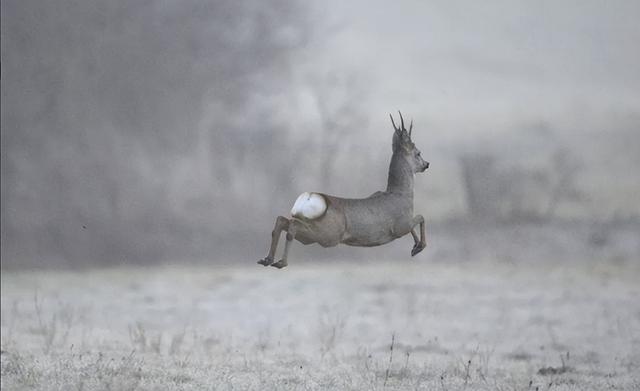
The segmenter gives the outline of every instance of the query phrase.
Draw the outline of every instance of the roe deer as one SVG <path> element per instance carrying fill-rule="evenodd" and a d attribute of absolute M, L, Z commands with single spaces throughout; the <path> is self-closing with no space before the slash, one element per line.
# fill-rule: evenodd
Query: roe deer
<path fill-rule="evenodd" d="M 366 198 L 358 199 L 339 198 L 321 193 L 302 193 L 294 203 L 290 219 L 278 215 L 272 234 L 272 240 L 268 255 L 257 263 L 266 266 L 281 268 L 287 266 L 287 258 L 291 242 L 295 239 L 304 244 L 318 243 L 324 247 L 332 247 L 342 243 L 347 245 L 367 247 L 382 245 L 401 237 L 409 233 L 414 237 L 414 245 L 410 255 L 414 256 L 425 248 L 425 221 L 422 215 L 413 215 L 414 174 L 424 172 L 430 164 L 422 159 L 420 152 L 411 139 L 413 120 L 407 132 L 400 112 L 400 127 L 396 127 L 393 117 L 390 115 L 394 131 L 392 145 L 393 152 L 389 169 L 387 191 L 379 191 Z M 286 240 L 284 252 L 281 260 L 274 262 L 274 258 L 281 231 L 286 231 Z M 420 237 L 414 231 L 415 225 L 420 225 Z"/>

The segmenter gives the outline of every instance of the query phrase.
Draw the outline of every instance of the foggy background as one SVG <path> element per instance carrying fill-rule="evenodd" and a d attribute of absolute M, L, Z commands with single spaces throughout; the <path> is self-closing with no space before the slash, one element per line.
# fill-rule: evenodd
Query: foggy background
<path fill-rule="evenodd" d="M 387 114 L 399 109 L 415 123 L 413 138 L 432 168 L 416 177 L 415 210 L 426 217 L 429 246 L 419 257 L 431 261 L 489 256 L 508 259 L 601 257 L 606 260 L 635 259 L 640 252 L 640 179 L 637 171 L 640 166 L 640 5 L 636 2 L 412 2 L 328 1 L 321 5 L 300 1 L 57 1 L 53 2 L 2 0 L 1 224 L 2 267 L 74 267 L 172 262 L 254 262 L 265 256 L 276 215 L 287 214 L 299 192 L 318 191 L 345 197 L 364 197 L 385 187 L 393 133 Z M 324 250 L 294 245 L 292 262 L 330 258 L 374 258 L 384 253 L 409 258 L 409 238 L 378 249 L 337 248 Z"/>

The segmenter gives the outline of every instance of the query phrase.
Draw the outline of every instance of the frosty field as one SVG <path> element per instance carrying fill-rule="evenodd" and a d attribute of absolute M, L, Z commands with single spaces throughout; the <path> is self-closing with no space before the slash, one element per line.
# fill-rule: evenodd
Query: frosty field
<path fill-rule="evenodd" d="M 281 271 L 249 264 L 233 267 L 205 266 L 107 269 L 79 272 L 2 272 L 2 389 L 71 390 L 232 390 L 311 389 L 536 390 L 570 390 L 639 389 L 640 378 L 640 269 L 632 263 L 513 264 L 486 261 L 453 263 L 403 260 L 367 262 L 293 263 Z"/>

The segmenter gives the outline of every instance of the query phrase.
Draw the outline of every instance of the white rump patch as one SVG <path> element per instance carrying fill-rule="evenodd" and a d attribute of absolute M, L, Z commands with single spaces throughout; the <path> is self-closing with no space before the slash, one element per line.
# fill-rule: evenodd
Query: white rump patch
<path fill-rule="evenodd" d="M 304 192 L 296 199 L 290 214 L 295 217 L 302 217 L 308 219 L 315 219 L 323 215 L 327 208 L 326 200 L 323 196 L 316 193 Z"/>

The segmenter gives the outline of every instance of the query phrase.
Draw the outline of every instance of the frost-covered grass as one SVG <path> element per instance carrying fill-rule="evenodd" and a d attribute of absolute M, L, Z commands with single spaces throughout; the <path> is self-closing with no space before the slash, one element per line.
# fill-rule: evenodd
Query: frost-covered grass
<path fill-rule="evenodd" d="M 83 272 L 2 272 L 2 389 L 71 390 L 337 389 L 512 390 L 566 390 L 639 389 L 640 381 L 640 269 L 635 263 L 517 264 L 488 262 L 438 263 L 405 259 L 370 263 L 295 263 L 280 271 L 252 264 L 236 267 L 200 267 L 124 268 Z"/>

